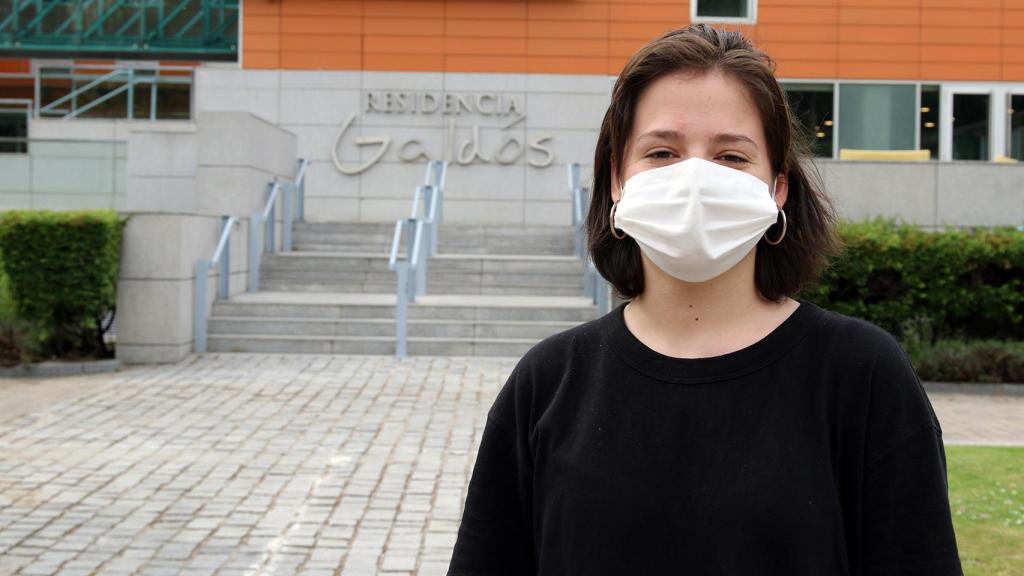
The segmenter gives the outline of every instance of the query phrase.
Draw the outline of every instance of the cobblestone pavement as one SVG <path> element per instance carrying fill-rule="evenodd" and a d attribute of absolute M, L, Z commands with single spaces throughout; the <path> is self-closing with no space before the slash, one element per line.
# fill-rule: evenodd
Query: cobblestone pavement
<path fill-rule="evenodd" d="M 62 396 L 46 402 L 18 402 L 18 394 L 10 394 L 21 413 L 0 411 L 0 574 L 342 574 L 445 574 L 486 412 L 516 359 L 416 357 L 400 361 L 385 356 L 341 356 L 210 354 L 167 366 L 133 368 L 117 374 L 83 377 L 78 394 L 61 387 Z M 1024 443 L 1021 415 L 1024 397 L 1002 398 L 932 394 L 948 443 L 984 441 L 990 432 L 998 443 Z"/>

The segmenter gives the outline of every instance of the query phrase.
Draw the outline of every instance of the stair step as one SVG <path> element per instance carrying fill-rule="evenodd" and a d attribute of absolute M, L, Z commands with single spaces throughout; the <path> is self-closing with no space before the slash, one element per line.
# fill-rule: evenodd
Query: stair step
<path fill-rule="evenodd" d="M 233 334 L 209 334 L 207 342 L 208 350 L 212 352 L 259 352 L 325 354 L 395 354 L 395 338 L 361 336 L 357 337 L 317 336 L 294 337 L 269 335 Z M 485 338 L 460 339 L 447 338 L 410 337 L 407 342 L 407 350 L 410 355 L 479 356 L 521 356 L 539 341 L 535 339 Z"/>
<path fill-rule="evenodd" d="M 395 321 L 390 318 L 334 319 L 290 317 L 226 316 L 214 316 L 209 319 L 209 332 L 218 334 L 304 336 L 358 336 L 395 338 Z M 529 339 L 538 340 L 575 326 L 577 322 L 531 322 L 510 320 L 498 321 L 413 319 L 407 323 L 409 337 L 509 339 Z"/>

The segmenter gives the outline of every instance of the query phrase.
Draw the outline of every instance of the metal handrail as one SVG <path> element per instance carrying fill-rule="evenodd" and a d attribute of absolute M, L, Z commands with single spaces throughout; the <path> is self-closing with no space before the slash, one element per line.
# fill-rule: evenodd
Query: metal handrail
<path fill-rule="evenodd" d="M 262 210 L 254 213 L 250 217 L 249 240 L 249 263 L 248 292 L 257 292 L 259 285 L 259 274 L 261 253 L 272 254 L 276 251 L 276 214 L 277 198 L 281 196 L 282 219 L 281 224 L 281 244 L 280 251 L 287 252 L 292 250 L 292 230 L 295 218 L 292 208 L 293 204 L 293 193 L 297 194 L 297 217 L 300 222 L 304 220 L 305 174 L 309 163 L 309 159 L 299 159 L 295 178 L 290 182 L 276 179 L 268 183 L 267 199 Z M 263 230 L 263 244 L 260 248 L 260 229 Z"/>
<path fill-rule="evenodd" d="M 388 264 L 389 270 L 396 272 L 397 281 L 396 288 L 396 357 L 403 358 L 407 356 L 408 342 L 408 304 L 414 303 L 417 295 L 425 292 L 426 266 L 427 259 L 421 250 L 424 224 L 424 220 L 413 218 L 397 219 Z M 409 227 L 415 228 L 406 232 L 407 249 L 405 259 L 398 260 L 398 249 L 403 231 Z M 415 282 L 410 282 L 410 273 L 417 277 Z"/>
<path fill-rule="evenodd" d="M 574 253 L 583 260 L 583 287 L 585 295 L 591 298 L 601 315 L 605 314 L 610 311 L 611 300 L 610 295 L 610 286 L 597 270 L 586 248 L 585 241 L 585 212 L 590 200 L 590 192 L 589 188 L 581 186 L 580 165 L 576 163 L 569 163 L 567 167 L 568 182 L 572 205 L 572 221 L 575 239 Z"/>
<path fill-rule="evenodd" d="M 429 258 L 438 254 L 438 227 L 443 218 L 443 195 L 448 163 L 441 161 L 431 161 L 427 163 L 424 185 L 415 187 L 410 217 L 396 221 L 388 262 L 388 269 L 396 272 L 397 279 L 396 292 L 396 356 L 400 358 L 407 356 L 407 313 L 408 305 L 415 302 L 417 296 L 427 293 L 427 273 Z M 406 251 L 404 260 L 397 257 L 403 230 L 406 231 Z M 421 197 L 424 215 L 420 215 Z M 425 233 L 427 246 L 423 247 Z"/>
<path fill-rule="evenodd" d="M 128 119 L 134 119 L 135 86 L 149 85 L 149 120 L 156 120 L 157 95 L 160 85 L 193 85 L 195 68 L 188 66 L 119 64 L 113 68 L 109 65 L 83 64 L 73 64 L 66 66 L 37 66 L 29 77 L 34 78 L 35 108 L 36 117 L 47 115 L 61 114 L 66 118 L 72 118 L 127 92 L 127 103 L 125 115 Z M 48 104 L 42 104 L 43 83 L 49 80 L 72 80 L 72 90 Z M 79 96 L 110 82 L 124 82 L 89 102 L 79 109 L 76 104 Z M 74 85 L 78 81 L 86 82 L 80 86 Z M 187 75 L 174 74 L 174 72 L 187 72 Z M 62 107 L 70 101 L 71 108 Z"/>
<path fill-rule="evenodd" d="M 54 111 L 57 106 L 74 98 L 79 93 L 90 90 L 101 84 L 125 73 L 124 69 L 115 69 L 113 71 L 98 77 L 84 86 L 78 87 L 73 90 L 66 95 L 61 97 L 46 105 L 39 108 L 39 113 Z"/>
<path fill-rule="evenodd" d="M 222 226 L 217 245 L 210 260 L 198 260 L 195 267 L 194 316 L 193 322 L 195 347 L 196 352 L 206 352 L 207 319 L 206 314 L 207 284 L 209 272 L 214 266 L 218 266 L 218 281 L 217 298 L 228 299 L 230 291 L 230 236 L 233 230 L 240 222 L 235 216 L 222 216 L 221 220 Z"/>

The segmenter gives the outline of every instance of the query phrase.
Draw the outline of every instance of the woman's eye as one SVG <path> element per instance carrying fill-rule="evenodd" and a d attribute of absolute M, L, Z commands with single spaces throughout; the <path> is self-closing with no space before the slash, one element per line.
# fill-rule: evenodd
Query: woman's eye
<path fill-rule="evenodd" d="M 741 156 L 734 154 L 724 154 L 719 156 L 719 158 L 727 162 L 734 163 L 747 163 L 748 161 L 747 159 Z"/>
<path fill-rule="evenodd" d="M 651 152 L 646 155 L 647 158 L 662 159 L 672 158 L 672 152 L 667 150 L 656 150 Z"/>

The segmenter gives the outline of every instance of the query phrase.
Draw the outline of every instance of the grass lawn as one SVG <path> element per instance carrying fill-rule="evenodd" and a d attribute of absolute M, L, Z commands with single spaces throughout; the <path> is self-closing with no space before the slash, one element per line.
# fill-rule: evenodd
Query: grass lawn
<path fill-rule="evenodd" d="M 950 503 L 961 561 L 966 576 L 1024 576 L 1024 447 L 946 446 Z"/>

